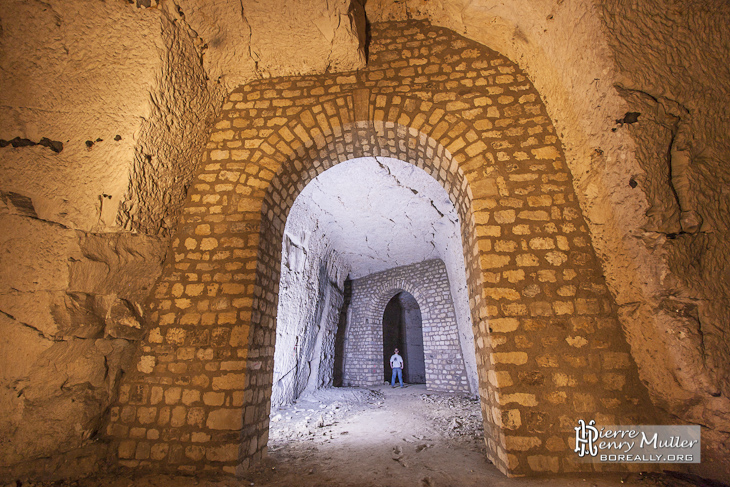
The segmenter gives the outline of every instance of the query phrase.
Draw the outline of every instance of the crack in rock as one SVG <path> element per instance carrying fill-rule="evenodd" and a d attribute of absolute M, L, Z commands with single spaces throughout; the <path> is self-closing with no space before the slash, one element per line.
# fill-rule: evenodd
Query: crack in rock
<path fill-rule="evenodd" d="M 16 318 L 12 315 L 0 309 L 0 313 L 8 318 L 21 325 L 32 330 L 38 334 L 42 338 L 51 341 L 56 342 L 60 342 L 67 340 L 61 337 L 51 336 L 46 335 L 43 331 L 37 328 L 30 324 L 21 321 Z"/>
<path fill-rule="evenodd" d="M 57 141 L 44 137 L 38 142 L 33 141 L 25 138 L 16 137 L 10 140 L 0 139 L 0 148 L 11 146 L 15 148 L 29 147 L 38 146 L 38 145 L 49 148 L 52 152 L 58 153 L 62 152 L 64 147 L 62 141 Z"/>

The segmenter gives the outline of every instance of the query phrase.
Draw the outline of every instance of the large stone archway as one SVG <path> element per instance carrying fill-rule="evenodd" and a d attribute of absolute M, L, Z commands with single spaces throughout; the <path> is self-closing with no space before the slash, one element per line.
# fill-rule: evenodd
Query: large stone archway
<path fill-rule="evenodd" d="M 372 113 L 373 117 L 385 116 L 385 110 L 373 109 L 375 96 L 366 90 L 356 89 L 350 97 L 338 96 L 331 101 L 310 108 L 299 115 L 302 121 L 282 129 L 283 137 L 290 133 L 299 135 L 285 144 L 280 140 L 262 142 L 272 147 L 276 144 L 282 150 L 262 155 L 260 166 L 264 175 L 276 164 L 276 171 L 263 197 L 263 209 L 259 215 L 253 210 L 251 217 L 260 215 L 261 241 L 258 250 L 255 295 L 253 306 L 254 317 L 260 319 L 260 328 L 252 333 L 249 354 L 253 351 L 262 361 L 255 380 L 259 395 L 267 395 L 271 387 L 269 373 L 269 353 L 273 354 L 273 347 L 268 346 L 275 332 L 277 301 L 277 289 L 282 238 L 288 212 L 301 190 L 317 176 L 338 163 L 364 156 L 387 157 L 409 162 L 424 170 L 440 183 L 448 193 L 458 212 L 461 224 L 462 240 L 474 247 L 477 233 L 471 209 L 471 193 L 463 173 L 449 151 L 438 141 L 413 127 L 405 126 L 389 120 L 354 120 L 360 115 Z M 465 254 L 466 277 L 471 296 L 478 296 L 481 275 L 473 251 Z M 268 427 L 268 402 L 257 404 L 259 421 L 254 435 L 259 438 L 266 434 Z M 390 116 L 405 121 L 392 105 L 388 111 Z M 477 323 L 479 307 L 471 308 L 472 322 Z M 276 158 L 284 153 L 292 160 L 281 163 Z M 484 385 L 484 395 L 488 395 L 489 385 Z M 262 204 L 259 200 L 248 204 L 255 206 Z M 435 117 L 428 112 L 420 117 Z M 436 110 L 436 117 L 444 115 Z M 449 124 L 443 123 L 443 131 Z"/>
<path fill-rule="evenodd" d="M 307 76 L 265 80 L 243 86 L 229 95 L 189 194 L 166 267 L 151 300 L 151 329 L 140 351 L 136 373 L 126 378 L 106 431 L 115 439 L 120 463 L 127 466 L 186 471 L 211 469 L 232 472 L 258 461 L 266 452 L 282 238 L 286 217 L 297 195 L 311 179 L 339 162 L 362 156 L 388 156 L 412 163 L 433 176 L 448 193 L 460 216 L 488 456 L 508 476 L 591 469 L 591 465 L 576 463 L 569 444 L 577 419 L 590 417 L 606 424 L 648 422 L 643 416 L 652 414 L 620 327 L 576 199 L 557 136 L 536 90 L 513 63 L 496 53 L 452 33 L 417 21 L 373 26 L 369 68 L 350 75 Z"/>

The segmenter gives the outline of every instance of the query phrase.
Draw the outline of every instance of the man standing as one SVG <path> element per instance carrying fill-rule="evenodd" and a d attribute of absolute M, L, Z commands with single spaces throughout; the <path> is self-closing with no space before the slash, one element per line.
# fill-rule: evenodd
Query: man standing
<path fill-rule="evenodd" d="M 395 387 L 396 375 L 398 378 L 400 383 L 400 387 L 403 388 L 402 370 L 404 363 L 402 358 L 399 354 L 399 350 L 396 348 L 393 354 L 390 359 L 390 365 L 392 369 L 391 387 Z"/>

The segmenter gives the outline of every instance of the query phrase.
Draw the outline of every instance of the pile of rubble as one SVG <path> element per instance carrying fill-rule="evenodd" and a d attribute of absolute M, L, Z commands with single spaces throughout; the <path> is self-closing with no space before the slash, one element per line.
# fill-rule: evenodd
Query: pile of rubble
<path fill-rule="evenodd" d="M 322 436 L 326 428 L 337 424 L 342 417 L 348 413 L 371 407 L 378 407 L 383 404 L 384 398 L 382 392 L 365 389 L 339 388 L 326 388 L 304 395 L 292 404 L 272 409 L 270 416 L 269 445 L 269 451 L 275 451 L 286 443 L 293 440 L 312 440 L 318 436 Z"/>
<path fill-rule="evenodd" d="M 421 400 L 428 405 L 428 415 L 433 422 L 435 428 L 448 438 L 474 440 L 476 444 L 483 445 L 483 424 L 479 399 L 470 396 L 453 394 L 435 393 L 425 393 L 420 395 Z"/>

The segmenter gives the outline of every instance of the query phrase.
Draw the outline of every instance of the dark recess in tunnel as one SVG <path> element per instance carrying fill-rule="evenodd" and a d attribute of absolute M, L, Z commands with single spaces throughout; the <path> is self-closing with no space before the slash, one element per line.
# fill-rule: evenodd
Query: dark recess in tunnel
<path fill-rule="evenodd" d="M 404 361 L 403 376 L 404 383 L 421 384 L 426 383 L 422 320 L 420 309 L 414 297 L 406 292 L 399 292 L 388 303 L 383 314 L 383 350 L 384 380 L 390 383 L 392 371 L 389 361 L 394 349 L 398 348 Z"/>
<path fill-rule="evenodd" d="M 346 336 L 347 318 L 352 296 L 352 280 L 348 278 L 344 281 L 343 304 L 340 313 L 335 339 L 334 363 L 333 378 L 333 386 L 338 387 L 343 387 L 344 363 L 345 337 Z"/>

